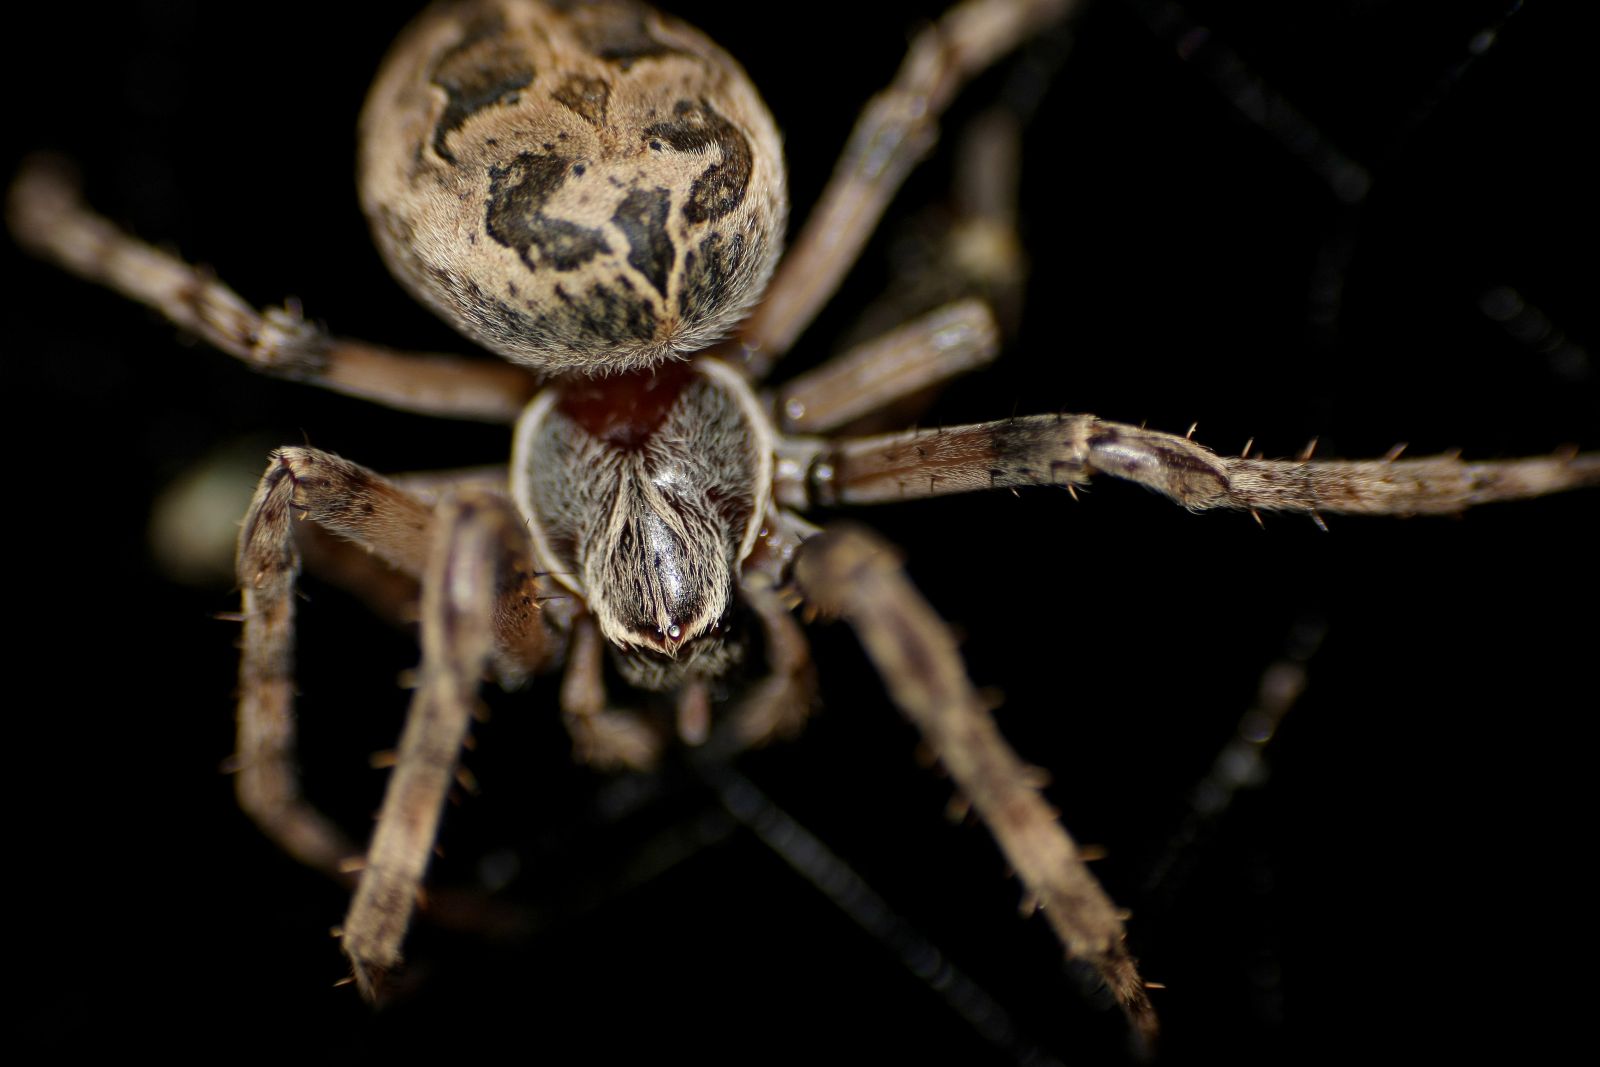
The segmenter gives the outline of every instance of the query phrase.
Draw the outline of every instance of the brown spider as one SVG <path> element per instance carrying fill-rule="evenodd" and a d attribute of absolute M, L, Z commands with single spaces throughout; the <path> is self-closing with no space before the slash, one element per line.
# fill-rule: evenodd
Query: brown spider
<path fill-rule="evenodd" d="M 1018 693 L 1013 689 L 1013 693 L 1010 694 L 1013 696 L 1014 701 L 1020 697 L 1024 696 L 1024 694 Z M 358 451 L 353 448 L 349 451 Z"/>

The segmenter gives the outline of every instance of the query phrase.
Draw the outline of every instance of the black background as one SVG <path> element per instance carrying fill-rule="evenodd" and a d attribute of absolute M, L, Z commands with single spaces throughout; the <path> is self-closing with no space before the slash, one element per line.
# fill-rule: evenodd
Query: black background
<path fill-rule="evenodd" d="M 550 683 L 493 703 L 470 763 L 483 792 L 448 814 L 436 882 L 469 885 L 485 855 L 518 857 L 508 901 L 541 910 L 538 934 L 489 940 L 421 927 L 409 942 L 412 994 L 376 1015 L 335 982 L 344 893 L 279 856 L 236 811 L 219 765 L 230 749 L 235 630 L 210 616 L 235 606 L 227 582 L 187 588 L 158 573 L 144 545 L 150 501 L 158 490 L 221 444 L 310 443 L 390 471 L 495 462 L 508 448 L 503 429 L 433 422 L 254 376 L 122 300 L 20 257 L 9 245 L 5 380 L 10 418 L 12 696 L 11 919 L 26 948 L 11 964 L 37 1001 L 18 1028 L 50 1049 L 284 1053 L 345 1063 L 437 1053 L 607 1060 L 657 1051 L 764 1060 L 844 1054 L 1005 1063 L 931 991 L 747 834 L 736 833 L 631 890 L 604 892 L 657 834 L 715 811 L 693 788 L 619 822 L 600 818 L 605 780 L 572 766 Z M 1268 519 L 1189 515 L 1137 489 L 1103 483 L 1076 503 L 1059 491 L 957 498 L 875 510 L 862 516 L 906 549 L 910 574 L 963 635 L 973 678 L 1006 693 L 1000 724 L 1024 757 L 1052 772 L 1051 798 L 1078 839 L 1109 850 L 1096 869 L 1121 905 L 1166 1025 L 1169 1058 L 1363 1050 L 1554 1049 L 1578 1027 L 1593 961 L 1588 724 L 1594 709 L 1594 493 L 1490 508 L 1453 520 Z M 1059 409 L 1197 432 L 1216 449 L 1291 454 L 1320 434 L 1320 455 L 1377 456 L 1396 443 L 1490 459 L 1600 444 L 1593 291 L 1592 79 L 1580 73 L 1589 34 L 1541 4 L 1519 12 L 1459 81 L 1447 76 L 1505 4 L 1189 4 L 1186 13 L 1376 180 L 1361 211 L 1340 206 L 1318 174 L 1230 103 L 1213 78 L 1125 3 L 1091 3 L 1026 140 L 1022 225 L 1034 268 L 1024 333 L 993 369 L 950 390 L 925 421 L 961 422 Z M 366 238 L 350 179 L 355 111 L 402 10 L 352 20 L 332 5 L 283 1 L 243 17 L 194 3 L 38 10 L 16 25 L 8 123 L 15 150 L 46 145 L 79 160 L 98 208 L 205 264 L 259 305 L 294 295 L 337 332 L 420 349 L 465 349 L 391 283 Z M 738 767 L 824 840 L 1000 1002 L 1032 1042 L 1064 1060 L 1118 1055 L 1120 1024 L 1079 997 L 1044 924 L 1015 918 L 1018 890 L 984 832 L 942 819 L 949 785 L 916 765 L 914 734 L 893 711 L 843 626 L 815 630 L 826 708 L 800 741 L 743 758 Z M 771 17 L 679 4 L 748 66 L 785 132 L 798 218 L 816 197 L 858 104 L 891 76 L 906 36 L 932 5 L 820 3 Z M 311 582 L 302 614 L 301 675 L 310 796 L 356 828 L 383 786 L 365 758 L 397 736 L 414 648 L 337 591 Z M 1241 797 L 1166 905 L 1141 890 L 1202 776 L 1297 623 L 1327 624 L 1308 690 L 1272 747 L 1270 784 Z M 793 358 L 819 360 L 886 278 L 881 243 Z M 1494 287 L 1514 287 L 1569 339 L 1518 340 L 1478 307 Z M 1344 300 L 1327 323 L 1310 311 L 1318 258 L 1345 246 Z M 949 182 L 944 156 L 917 174 L 895 212 L 937 200 Z M 997 97 L 1003 75 L 981 80 L 956 113 Z"/>

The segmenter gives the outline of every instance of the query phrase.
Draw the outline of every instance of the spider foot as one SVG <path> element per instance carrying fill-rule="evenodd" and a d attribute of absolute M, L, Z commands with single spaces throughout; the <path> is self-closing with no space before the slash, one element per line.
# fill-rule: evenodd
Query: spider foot
<path fill-rule="evenodd" d="M 371 1004 L 379 1004 L 385 999 L 391 987 L 390 982 L 391 968 L 351 957 L 352 973 L 351 977 L 362 999 Z"/>

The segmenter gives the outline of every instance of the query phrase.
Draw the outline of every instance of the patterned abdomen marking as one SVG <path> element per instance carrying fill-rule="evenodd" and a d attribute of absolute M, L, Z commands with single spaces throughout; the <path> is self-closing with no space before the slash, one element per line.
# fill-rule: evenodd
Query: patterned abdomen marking
<path fill-rule="evenodd" d="M 702 349 L 727 333 L 760 296 L 779 251 L 787 209 L 778 139 L 771 119 L 739 66 L 697 31 L 629 0 L 582 5 L 526 0 L 481 0 L 431 8 L 404 33 L 385 62 L 363 114 L 360 181 L 363 203 L 384 258 L 407 288 L 473 339 L 514 361 L 547 373 L 632 371 Z"/>

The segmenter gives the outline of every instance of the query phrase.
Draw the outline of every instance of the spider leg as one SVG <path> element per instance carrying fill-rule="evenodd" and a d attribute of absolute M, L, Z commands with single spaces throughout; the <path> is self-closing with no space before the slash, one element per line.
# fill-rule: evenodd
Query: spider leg
<path fill-rule="evenodd" d="M 1023 130 L 1030 102 L 1010 98 L 971 119 L 959 132 L 953 156 L 953 173 L 949 198 L 921 210 L 891 233 L 887 253 L 892 276 L 886 289 L 861 314 L 846 336 L 852 341 L 878 335 L 938 307 L 961 299 L 980 298 L 988 304 L 1005 338 L 1014 337 L 1020 324 L 1029 265 L 1018 223 Z M 1049 83 L 1047 76 L 1021 79 L 1030 86 Z M 882 430 L 907 425 L 910 419 L 882 426 Z"/>
<path fill-rule="evenodd" d="M 339 878 L 345 861 L 360 851 L 303 800 L 294 766 L 293 661 L 294 586 L 302 562 L 292 522 L 297 513 L 331 534 L 361 546 L 404 578 L 422 579 L 435 512 L 430 505 L 370 471 L 325 452 L 307 448 L 286 448 L 275 452 L 257 490 L 240 535 L 237 565 L 244 615 L 236 755 L 236 789 L 241 806 L 281 848 L 302 862 Z M 501 584 L 493 619 L 496 629 L 495 662 L 503 677 L 514 678 L 542 661 L 550 651 L 550 637 L 537 604 L 537 576 L 520 559 Z"/>
<path fill-rule="evenodd" d="M 8 193 L 7 220 L 20 245 L 72 272 L 153 308 L 178 326 L 262 373 L 306 382 L 399 409 L 435 416 L 512 423 L 536 390 L 538 381 L 521 369 L 499 361 L 402 352 L 356 340 L 336 338 L 303 318 L 296 304 L 259 312 L 208 272 L 134 238 L 87 207 L 68 168 L 58 161 L 38 156 L 27 158 Z"/>
<path fill-rule="evenodd" d="M 380 618 L 396 627 L 411 628 L 419 621 L 419 582 L 417 577 L 388 565 L 363 546 L 314 523 L 299 523 L 294 530 L 305 570 L 357 596 Z M 503 492 L 508 480 L 504 464 L 474 468 L 387 474 L 385 480 L 432 508 L 446 493 L 466 491 Z M 513 685 L 518 679 L 516 671 L 509 677 L 501 677 L 502 684 Z"/>
<path fill-rule="evenodd" d="M 387 479 L 404 490 L 430 502 L 435 502 L 448 492 L 470 490 L 504 493 L 509 482 L 508 464 L 502 463 L 465 468 L 405 472 L 386 475 Z"/>
<path fill-rule="evenodd" d="M 302 799 L 294 766 L 295 728 L 293 713 L 293 588 L 301 563 L 290 523 L 298 509 L 337 530 L 340 512 L 359 513 L 362 503 L 389 517 L 382 555 L 399 570 L 414 575 L 420 572 L 419 555 L 431 513 L 425 506 L 340 459 L 311 450 L 286 450 L 275 453 L 258 487 L 240 535 L 236 569 L 243 597 L 244 629 L 242 647 L 235 788 L 241 806 L 278 845 L 301 862 L 337 876 L 342 862 L 359 850 Z"/>
<path fill-rule="evenodd" d="M 847 428 L 859 433 L 906 426 L 930 401 L 938 385 L 993 361 L 1003 336 L 1012 333 L 1019 318 L 1026 263 L 1016 225 L 1021 131 L 1019 117 L 1007 108 L 995 106 L 962 129 L 951 205 L 925 211 L 896 242 L 892 285 L 861 315 L 851 333 L 858 341 L 839 355 L 777 388 L 771 406 L 778 426 L 784 433 L 816 434 Z"/>
<path fill-rule="evenodd" d="M 802 630 L 779 594 L 762 575 L 748 575 L 742 583 L 742 597 L 756 613 L 764 630 L 769 673 L 744 696 L 732 713 L 732 735 L 739 748 L 756 747 L 776 738 L 793 736 L 801 729 L 816 699 L 815 676 L 808 643 Z"/>
<path fill-rule="evenodd" d="M 560 705 L 578 758 L 591 766 L 603 769 L 653 770 L 659 760 L 664 739 L 636 712 L 609 707 L 604 682 L 604 642 L 592 617 L 586 615 L 574 620 L 566 667 L 560 690 Z"/>
<path fill-rule="evenodd" d="M 304 570 L 356 596 L 381 619 L 397 628 L 411 629 L 419 622 L 419 578 L 385 562 L 364 546 L 315 523 L 297 523 L 293 528 L 295 543 L 300 552 Z M 500 492 L 506 484 L 507 473 L 504 465 L 477 468 L 388 474 L 384 480 L 431 508 L 447 492 L 471 489 L 488 492 Z M 510 675 L 501 675 L 503 685 L 515 685 L 525 668 L 514 668 Z"/>
<path fill-rule="evenodd" d="M 504 609 L 506 580 L 517 579 L 530 552 L 521 520 L 508 501 L 496 495 L 470 492 L 446 497 L 437 508 L 422 583 L 422 659 L 419 680 L 355 896 L 342 929 L 342 943 L 364 997 L 375 999 L 382 977 L 400 961 L 399 951 L 435 840 L 442 809 L 455 776 L 459 753 L 478 702 L 477 691 L 497 644 L 497 622 Z"/>
<path fill-rule="evenodd" d="M 293 536 L 302 561 L 302 570 L 355 596 L 379 619 L 398 629 L 413 631 L 419 620 L 420 582 L 415 576 L 399 570 L 376 557 L 363 546 L 345 539 L 313 523 L 294 523 Z"/>
<path fill-rule="evenodd" d="M 873 432 L 907 426 L 931 401 L 938 385 L 993 361 L 1003 336 L 1013 334 L 1020 316 L 1026 261 L 1016 224 L 1021 150 L 1021 118 L 1008 107 L 993 107 L 962 128 L 957 154 L 957 171 L 950 204 L 923 211 L 894 242 L 892 283 L 855 322 L 850 348 L 774 390 L 778 398 L 770 403 L 778 428 L 786 433 Z"/>
<path fill-rule="evenodd" d="M 963 129 L 956 158 L 957 168 L 953 189 L 955 217 L 921 282 L 923 287 L 958 285 L 966 292 L 981 293 L 994 311 L 1005 335 L 1014 336 L 1019 325 L 1029 264 L 1018 227 L 1018 200 L 1020 195 L 1023 118 L 1008 107 L 993 107 L 976 117 Z"/>
<path fill-rule="evenodd" d="M 982 301 L 969 299 L 945 305 L 875 339 L 852 348 L 780 387 L 774 407 L 780 429 L 789 433 L 824 433 L 993 360 L 999 349 L 999 330 L 992 313 Z"/>
<path fill-rule="evenodd" d="M 891 85 L 868 102 L 848 140 L 834 174 L 774 278 L 764 301 L 740 332 L 741 361 L 751 379 L 763 379 L 837 289 L 907 174 L 931 149 L 937 137 L 937 119 L 966 81 L 1044 26 L 1066 15 L 1073 0 L 966 0 L 916 35 Z"/>
<path fill-rule="evenodd" d="M 843 616 L 852 625 L 898 706 L 911 718 L 997 842 L 1068 953 L 1092 966 L 1116 997 L 1140 1041 L 1153 1041 L 1157 1024 L 1143 984 L 1124 944 L 1124 931 L 1116 909 L 1084 863 L 1077 848 L 1034 783 L 1037 778 L 1005 742 L 965 672 L 952 634 L 903 574 L 888 545 L 858 526 L 834 526 L 803 545 L 793 576 L 806 600 L 822 612 Z"/>
<path fill-rule="evenodd" d="M 1141 918 L 1159 917 L 1170 911 L 1204 851 L 1203 846 L 1213 839 L 1239 794 L 1263 786 L 1271 775 L 1268 751 L 1284 720 L 1306 690 L 1309 679 L 1307 667 L 1326 635 L 1326 622 L 1308 613 L 1292 626 L 1282 656 L 1266 668 L 1259 681 L 1256 696 L 1238 719 L 1232 734 L 1219 749 L 1208 771 L 1190 793 L 1187 813 L 1141 881 L 1145 902 L 1140 905 Z"/>
<path fill-rule="evenodd" d="M 1466 463 L 1453 456 L 1362 461 L 1271 460 L 1221 457 L 1186 437 L 1105 421 L 1089 415 L 1036 415 L 999 422 L 822 442 L 786 441 L 786 463 L 774 493 L 785 506 L 876 503 L 994 488 L 1034 485 L 1083 485 L 1097 472 L 1135 481 L 1194 511 L 1221 507 L 1250 510 L 1387 515 L 1453 514 L 1472 506 L 1600 485 L 1600 453 L 1568 453 L 1538 458 Z"/>

